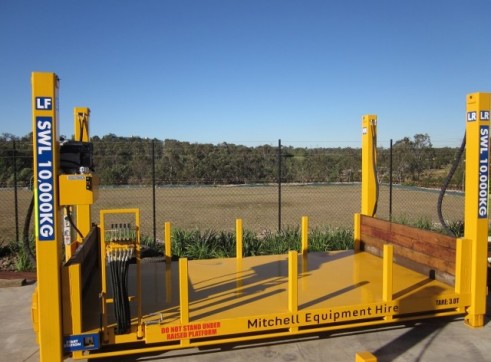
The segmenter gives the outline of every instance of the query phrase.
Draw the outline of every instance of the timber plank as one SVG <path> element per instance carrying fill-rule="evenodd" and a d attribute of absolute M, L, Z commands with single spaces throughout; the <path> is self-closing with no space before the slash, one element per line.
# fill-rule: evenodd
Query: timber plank
<path fill-rule="evenodd" d="M 456 239 L 448 236 L 432 232 L 369 217 L 361 215 L 361 245 L 362 249 L 374 253 L 370 246 L 382 250 L 384 244 L 391 244 L 395 246 L 394 250 L 395 262 L 398 256 L 400 260 L 404 259 L 408 261 L 412 264 L 416 263 L 426 267 L 423 269 L 435 269 L 439 272 L 446 274 L 455 275 L 455 269 L 456 245 Z"/>

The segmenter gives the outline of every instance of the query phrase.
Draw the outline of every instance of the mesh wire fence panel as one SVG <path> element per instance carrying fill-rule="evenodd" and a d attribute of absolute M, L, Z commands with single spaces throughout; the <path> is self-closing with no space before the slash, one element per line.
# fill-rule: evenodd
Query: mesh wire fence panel
<path fill-rule="evenodd" d="M 195 229 L 234 230 L 236 218 L 241 218 L 245 229 L 257 232 L 300 226 L 301 216 L 308 216 L 310 228 L 328 226 L 352 228 L 353 214 L 360 210 L 360 149 L 299 149 L 291 147 L 276 148 L 271 146 L 261 146 L 254 149 L 232 145 L 193 145 L 185 142 L 169 141 L 161 142 L 139 139 L 123 140 L 111 135 L 108 139 L 95 138 L 94 145 L 96 170 L 102 181 L 97 202 L 93 205 L 92 220 L 98 223 L 100 209 L 139 208 L 141 213 L 142 235 L 163 239 L 163 223 L 169 220 L 176 228 Z M 394 147 L 393 181 L 397 184 L 416 184 L 421 187 L 393 185 L 391 201 L 389 193 L 389 159 L 387 150 L 380 150 L 378 176 L 381 181 L 377 217 L 401 222 L 438 224 L 437 203 L 440 186 L 454 157 L 455 149 L 435 149 L 413 152 L 404 145 L 398 148 Z M 28 138 L 14 147 L 12 142 L 1 143 L 0 165 L 3 171 L 0 180 L 0 241 L 13 241 L 22 230 L 31 197 L 32 163 L 32 146 Z M 449 221 L 462 220 L 464 205 L 463 192 L 451 191 L 444 196 L 443 215 Z M 454 188 L 463 188 L 463 170 L 460 166 L 455 177 Z"/>

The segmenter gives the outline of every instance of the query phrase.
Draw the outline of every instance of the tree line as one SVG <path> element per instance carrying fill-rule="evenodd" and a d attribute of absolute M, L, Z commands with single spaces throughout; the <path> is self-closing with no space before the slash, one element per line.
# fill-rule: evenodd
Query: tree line
<path fill-rule="evenodd" d="M 194 185 L 198 184 L 213 185 L 276 183 L 280 176 L 283 183 L 359 182 L 361 178 L 361 149 L 348 147 L 328 148 L 307 148 L 287 146 L 278 147 L 269 145 L 251 147 L 227 143 L 213 144 L 193 143 L 169 139 L 163 140 L 135 137 L 120 137 L 113 134 L 92 137 L 94 166 L 102 185 L 151 185 L 153 178 L 157 185 Z M 406 137 L 393 143 L 392 156 L 389 148 L 377 148 L 377 157 L 379 182 L 389 183 L 391 159 L 393 183 L 435 187 L 440 187 L 454 160 L 458 149 L 449 147 L 434 148 L 428 134 L 418 134 L 411 138 Z M 29 185 L 32 179 L 32 133 L 20 138 L 5 133 L 0 136 L 0 187 L 9 187 L 13 185 L 15 176 L 19 185 Z M 463 181 L 463 167 L 461 163 L 451 183 L 452 188 L 461 188 Z M 281 177 L 279 164 L 281 158 Z"/>

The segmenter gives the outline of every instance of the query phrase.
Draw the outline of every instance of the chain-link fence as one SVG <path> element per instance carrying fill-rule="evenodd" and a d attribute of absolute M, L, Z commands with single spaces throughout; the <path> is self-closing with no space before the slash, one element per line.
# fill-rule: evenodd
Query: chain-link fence
<path fill-rule="evenodd" d="M 98 222 L 100 209 L 127 208 L 140 208 L 142 235 L 151 238 L 163 239 L 163 222 L 170 221 L 176 228 L 195 229 L 234 230 L 236 218 L 241 218 L 245 229 L 257 232 L 298 226 L 302 216 L 309 216 L 311 228 L 327 226 L 352 228 L 354 213 L 360 210 L 361 149 L 302 149 L 277 145 L 251 149 L 246 147 L 225 144 L 217 145 L 194 145 L 182 142 L 135 139 L 106 139 L 94 138 L 94 160 L 97 174 L 101 177 L 98 200 L 93 206 L 93 221 Z M 379 150 L 379 175 L 380 186 L 377 215 L 382 218 L 405 222 L 438 223 L 437 202 L 440 184 L 446 175 L 455 154 L 455 149 L 433 149 L 429 147 L 432 152 L 408 154 Z M 32 147 L 28 140 L 3 142 L 0 163 L 4 173 L 0 186 L 0 238 L 4 241 L 19 240 L 22 236 L 28 208 L 32 195 Z M 445 195 L 442 214 L 449 220 L 462 220 L 464 200 L 462 191 L 451 191 Z M 461 168 L 457 173 L 454 188 L 462 188 L 463 178 Z M 408 160 L 409 156 L 417 158 L 412 164 Z M 391 173 L 395 184 L 390 188 Z"/>

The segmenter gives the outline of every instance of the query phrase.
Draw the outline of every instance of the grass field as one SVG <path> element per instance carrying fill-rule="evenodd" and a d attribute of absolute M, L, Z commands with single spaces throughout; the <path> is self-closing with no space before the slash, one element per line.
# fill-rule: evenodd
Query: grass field
<path fill-rule="evenodd" d="M 278 226 L 278 190 L 276 186 L 220 186 L 218 187 L 168 187 L 156 189 L 156 224 L 157 238 L 163 239 L 163 222 L 168 221 L 172 222 L 173 227 L 184 229 L 201 229 L 234 230 L 236 218 L 242 218 L 244 228 L 253 231 L 276 230 Z M 360 211 L 360 184 L 334 184 L 317 186 L 307 185 L 282 185 L 282 227 L 298 226 L 302 216 L 308 216 L 311 228 L 328 225 L 352 228 L 353 213 Z M 139 208 L 141 212 L 142 235 L 153 236 L 152 188 L 100 188 L 99 198 L 93 208 L 93 222 L 99 222 L 99 210 L 117 208 Z M 395 187 L 393 191 L 393 219 L 415 222 L 422 219 L 437 223 L 438 219 L 436 206 L 439 191 L 414 188 Z M 0 189 L 0 241 L 10 241 L 15 239 L 14 191 L 10 189 Z M 445 196 L 443 212 L 446 219 L 455 221 L 463 218 L 464 196 L 460 193 L 450 193 Z M 27 190 L 18 190 L 19 229 L 21 234 L 26 213 L 32 193 Z M 389 187 L 381 186 L 378 208 L 378 217 L 389 219 Z"/>

